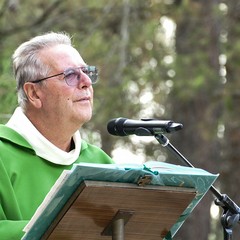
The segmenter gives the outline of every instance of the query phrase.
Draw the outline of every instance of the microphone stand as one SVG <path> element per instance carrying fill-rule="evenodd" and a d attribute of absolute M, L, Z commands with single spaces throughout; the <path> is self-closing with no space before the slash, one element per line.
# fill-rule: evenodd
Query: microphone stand
<path fill-rule="evenodd" d="M 212 185 L 210 188 L 211 192 L 216 196 L 215 203 L 216 205 L 222 207 L 223 211 L 222 217 L 221 218 L 221 222 L 223 229 L 224 236 L 224 240 L 232 240 L 232 236 L 233 230 L 234 225 L 240 221 L 240 209 L 237 205 L 228 195 L 224 194 L 222 194 Z M 186 165 L 192 168 L 194 168 L 194 167 L 177 149 L 172 145 L 167 137 L 162 134 L 156 134 L 154 135 L 157 140 L 162 146 L 167 148 L 171 153 Z"/>

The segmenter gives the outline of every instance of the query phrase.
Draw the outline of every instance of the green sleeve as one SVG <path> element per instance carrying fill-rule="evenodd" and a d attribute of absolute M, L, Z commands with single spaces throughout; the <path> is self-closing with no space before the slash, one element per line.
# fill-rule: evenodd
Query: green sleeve
<path fill-rule="evenodd" d="M 0 239 L 3 240 L 20 240 L 24 233 L 23 231 L 22 231 L 26 224 L 27 224 L 28 220 L 23 220 L 20 212 L 18 206 L 10 180 L 6 171 L 0 159 L 0 173 L 1 171 L 0 180 Z"/>
<path fill-rule="evenodd" d="M 28 222 L 28 221 L 21 220 L 17 221 L 5 220 L 0 220 L 0 239 L 3 240 L 20 240 L 21 238 L 24 234 L 23 229 Z"/>

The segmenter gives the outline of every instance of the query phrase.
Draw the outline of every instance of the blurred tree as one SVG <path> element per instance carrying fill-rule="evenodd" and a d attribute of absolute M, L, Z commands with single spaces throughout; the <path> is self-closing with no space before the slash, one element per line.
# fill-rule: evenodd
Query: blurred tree
<path fill-rule="evenodd" d="M 183 123 L 185 129 L 180 132 L 174 138 L 181 152 L 196 166 L 207 170 L 211 172 L 219 172 L 218 162 L 221 161 L 220 142 L 217 135 L 219 123 L 222 115 L 222 100 L 219 96 L 219 92 L 224 87 L 219 74 L 220 70 L 219 57 L 221 53 L 220 38 L 221 29 L 223 14 L 218 10 L 219 2 L 217 1 L 201 0 L 203 1 L 176 1 L 171 13 L 176 23 L 176 58 L 174 68 L 176 74 L 173 79 L 173 87 L 169 99 L 171 102 L 171 110 L 173 118 Z M 176 236 L 176 239 L 183 240 L 196 238 L 199 240 L 207 240 L 211 231 L 210 227 L 211 225 L 210 208 L 213 198 L 211 194 L 207 194 L 193 212 Z"/>
<path fill-rule="evenodd" d="M 240 183 L 238 163 L 239 162 L 240 144 L 240 111 L 239 107 L 240 101 L 240 83 L 239 79 L 240 69 L 240 44 L 239 40 L 240 34 L 240 28 L 239 24 L 240 16 L 240 5 L 239 1 L 229 0 L 222 6 L 224 8 L 226 15 L 224 26 L 222 30 L 222 41 L 225 42 L 225 48 L 223 65 L 223 69 L 226 75 L 225 84 L 225 88 L 223 93 L 224 99 L 224 111 L 223 120 L 224 124 L 223 126 L 225 130 L 223 133 L 224 140 L 223 157 L 220 163 L 221 168 L 219 180 L 221 183 L 221 188 L 222 192 L 226 193 L 240 206 L 240 195 L 238 191 L 238 187 Z M 233 230 L 233 239 L 240 239 L 240 229 L 238 223 Z"/>

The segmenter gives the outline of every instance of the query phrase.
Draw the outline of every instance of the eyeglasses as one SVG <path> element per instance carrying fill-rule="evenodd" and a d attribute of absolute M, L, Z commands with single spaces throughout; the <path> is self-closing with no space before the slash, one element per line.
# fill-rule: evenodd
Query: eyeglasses
<path fill-rule="evenodd" d="M 78 85 L 81 78 L 82 73 L 86 74 L 91 80 L 91 83 L 94 84 L 97 82 L 98 76 L 98 70 L 96 66 L 83 66 L 85 67 L 69 68 L 65 70 L 61 73 L 49 76 L 50 77 L 47 77 L 33 81 L 32 82 L 34 83 L 38 83 L 47 79 L 58 76 L 63 75 L 64 75 L 64 79 L 68 86 L 76 86 Z"/>

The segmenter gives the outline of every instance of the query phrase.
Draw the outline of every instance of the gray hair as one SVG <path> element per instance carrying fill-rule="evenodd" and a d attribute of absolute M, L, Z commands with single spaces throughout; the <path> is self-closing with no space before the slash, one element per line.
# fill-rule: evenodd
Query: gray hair
<path fill-rule="evenodd" d="M 39 56 L 39 52 L 43 49 L 60 44 L 63 44 L 72 46 L 71 39 L 69 35 L 65 33 L 60 33 L 50 32 L 35 37 L 26 42 L 22 43 L 15 51 L 12 57 L 13 65 L 13 70 L 14 74 L 17 84 L 18 102 L 21 107 L 25 109 L 28 99 L 23 87 L 26 82 L 30 82 L 47 76 L 50 70 L 48 66 L 42 62 Z"/>

